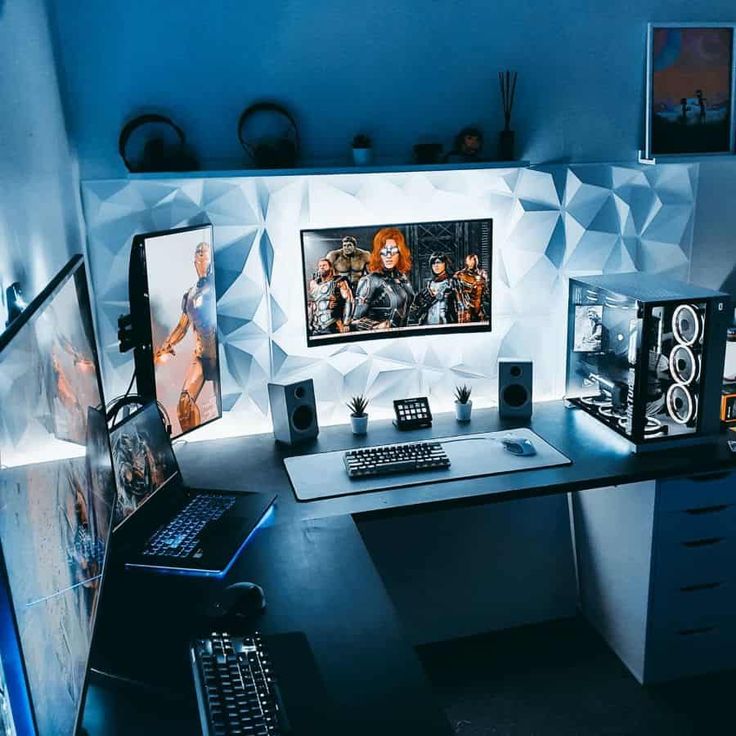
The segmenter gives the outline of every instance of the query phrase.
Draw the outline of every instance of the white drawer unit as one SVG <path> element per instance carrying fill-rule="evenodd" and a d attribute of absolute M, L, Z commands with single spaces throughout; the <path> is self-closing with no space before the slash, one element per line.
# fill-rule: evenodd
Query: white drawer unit
<path fill-rule="evenodd" d="M 578 569 L 579 601 L 583 613 L 600 632 L 640 682 L 649 683 L 736 667 L 736 473 L 726 472 L 579 492 L 571 496 Z"/>

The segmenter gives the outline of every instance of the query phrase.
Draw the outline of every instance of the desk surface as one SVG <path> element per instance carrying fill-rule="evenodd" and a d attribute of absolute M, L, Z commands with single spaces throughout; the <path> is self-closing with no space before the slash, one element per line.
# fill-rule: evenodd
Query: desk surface
<path fill-rule="evenodd" d="M 406 641 L 389 598 L 351 517 L 344 517 L 280 524 L 259 530 L 224 581 L 122 571 L 115 561 L 105 584 L 92 663 L 94 667 L 178 692 L 183 699 L 150 715 L 143 728 L 136 719 L 135 733 L 168 733 L 160 728 L 170 720 L 172 710 L 186 723 L 196 721 L 191 671 L 187 656 L 187 642 L 198 633 L 207 632 L 213 624 L 200 619 L 209 599 L 233 582 L 247 580 L 259 583 L 266 591 L 267 609 L 255 620 L 255 627 L 266 635 L 302 633 L 308 643 L 330 704 L 314 704 L 330 722 L 329 734 L 400 736 L 413 732 L 425 736 L 449 736 L 451 731 L 434 698 L 412 647 Z M 108 718 L 96 727 L 93 707 L 85 723 L 91 736 L 128 733 L 121 722 L 111 725 Z M 140 718 L 133 711 L 125 718 Z M 182 736 L 190 731 L 179 726 Z"/>
<path fill-rule="evenodd" d="M 634 454 L 623 439 L 582 411 L 566 407 L 562 401 L 536 403 L 532 420 L 524 425 L 499 419 L 497 410 L 475 410 L 471 423 L 459 424 L 451 414 L 436 415 L 433 428 L 400 433 L 389 421 L 372 422 L 365 438 L 353 437 L 348 426 L 324 427 L 315 442 L 296 448 L 277 446 L 271 434 L 186 444 L 176 450 L 185 480 L 191 486 L 252 490 L 278 494 L 277 522 L 351 514 L 394 515 L 457 505 L 471 505 L 678 476 L 736 471 L 736 455 L 730 454 L 723 435 L 707 443 L 682 448 Z M 509 429 L 526 425 L 573 461 L 571 465 L 418 486 L 308 502 L 297 502 L 283 465 L 283 458 L 292 455 L 326 452 L 357 447 Z"/>

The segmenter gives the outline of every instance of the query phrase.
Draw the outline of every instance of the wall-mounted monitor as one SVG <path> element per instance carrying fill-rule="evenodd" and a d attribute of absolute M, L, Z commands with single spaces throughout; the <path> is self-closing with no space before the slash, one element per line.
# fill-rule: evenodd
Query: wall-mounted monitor
<path fill-rule="evenodd" d="M 307 345 L 312 346 L 399 336 L 491 331 L 492 220 L 488 219 L 465 220 L 301 230 Z"/>
<path fill-rule="evenodd" d="M 79 255 L 70 262 L 0 337 L 0 542 L 2 546 L 1 583 L 7 590 L 35 732 L 40 736 L 74 733 L 84 699 L 89 655 L 115 501 L 115 489 L 106 420 L 83 261 Z"/>
<path fill-rule="evenodd" d="M 221 417 L 221 395 L 218 347 L 213 235 L 211 224 L 180 229 L 139 235 L 133 239 L 129 275 L 129 295 L 132 321 L 138 344 L 135 350 L 136 377 L 138 393 L 149 400 L 157 400 L 163 405 L 171 421 L 171 436 L 176 437 Z"/>

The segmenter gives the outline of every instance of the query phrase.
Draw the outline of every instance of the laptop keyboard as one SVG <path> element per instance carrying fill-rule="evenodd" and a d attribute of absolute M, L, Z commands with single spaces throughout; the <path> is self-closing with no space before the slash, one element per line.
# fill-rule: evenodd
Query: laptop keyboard
<path fill-rule="evenodd" d="M 194 497 L 166 524 L 157 530 L 148 541 L 143 551 L 144 556 L 183 558 L 193 557 L 199 546 L 201 533 L 206 525 L 221 518 L 236 502 L 236 496 L 217 494 L 200 493 Z"/>

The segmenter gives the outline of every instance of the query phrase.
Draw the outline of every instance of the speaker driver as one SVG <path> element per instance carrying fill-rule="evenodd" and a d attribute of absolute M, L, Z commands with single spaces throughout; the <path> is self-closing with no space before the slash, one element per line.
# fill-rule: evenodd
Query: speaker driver
<path fill-rule="evenodd" d="M 670 374 L 677 382 L 688 385 L 697 379 L 699 371 L 699 360 L 688 346 L 683 344 L 679 344 L 674 347 L 670 353 L 669 362 Z"/>
<path fill-rule="evenodd" d="M 672 319 L 672 328 L 674 336 L 679 343 L 690 346 L 694 344 L 698 339 L 700 335 L 700 319 L 696 310 L 692 305 L 682 304 L 675 309 Z"/>
<path fill-rule="evenodd" d="M 668 389 L 666 397 L 666 403 L 668 412 L 671 418 L 679 424 L 686 425 L 693 419 L 696 409 L 694 398 L 685 386 L 681 384 L 675 383 Z"/>

